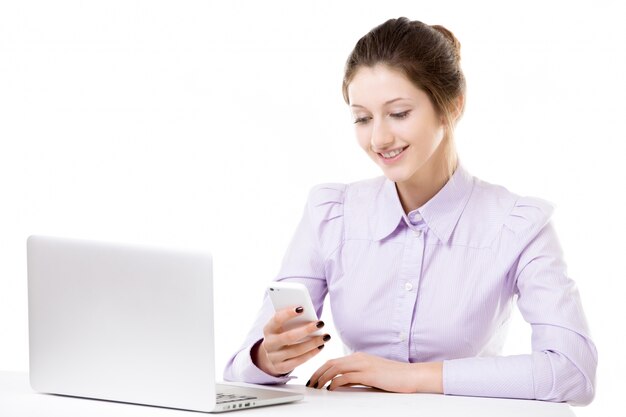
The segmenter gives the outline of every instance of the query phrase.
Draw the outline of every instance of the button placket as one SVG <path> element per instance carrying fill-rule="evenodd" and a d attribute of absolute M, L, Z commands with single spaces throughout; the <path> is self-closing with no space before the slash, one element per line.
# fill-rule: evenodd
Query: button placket
<path fill-rule="evenodd" d="M 397 283 L 397 304 L 393 322 L 397 344 L 392 350 L 392 356 L 398 358 L 398 360 L 408 360 L 411 355 L 411 344 L 410 335 L 412 331 L 413 315 L 417 301 L 418 289 L 422 266 L 424 253 L 424 242 L 422 231 L 409 226 L 405 231 L 405 246 Z M 415 232 L 419 230 L 420 237 L 416 238 Z"/>

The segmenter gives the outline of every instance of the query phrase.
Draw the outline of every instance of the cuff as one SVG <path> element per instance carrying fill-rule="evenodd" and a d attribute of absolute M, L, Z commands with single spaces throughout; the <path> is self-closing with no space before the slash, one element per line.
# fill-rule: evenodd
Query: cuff
<path fill-rule="evenodd" d="M 443 361 L 443 386 L 444 394 L 472 396 L 531 399 L 535 399 L 532 368 L 532 360 L 529 354 L 504 357 L 481 357 L 457 359 Z"/>

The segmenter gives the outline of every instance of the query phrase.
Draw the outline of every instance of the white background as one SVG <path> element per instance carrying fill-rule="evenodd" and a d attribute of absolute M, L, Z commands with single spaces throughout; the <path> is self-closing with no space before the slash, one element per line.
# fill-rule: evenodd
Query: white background
<path fill-rule="evenodd" d="M 459 155 L 471 174 L 520 194 L 542 197 L 556 204 L 554 218 L 571 276 L 577 281 L 599 355 L 598 393 L 592 406 L 574 409 L 578 416 L 605 414 L 622 393 L 626 351 L 623 302 L 624 212 L 624 99 L 626 95 L 623 11 L 616 1 L 571 2 L 354 1 L 350 2 L 160 1 L 1 1 L 0 15 L 0 370 L 28 371 L 28 352 L 25 239 L 35 233 L 94 239 L 210 249 L 214 253 L 218 374 L 243 340 L 260 304 L 264 288 L 278 271 L 284 253 L 302 213 L 309 187 L 322 182 L 349 182 L 382 174 L 357 145 L 349 112 L 340 91 L 344 62 L 358 38 L 388 18 L 403 16 L 449 28 L 462 43 L 462 64 L 468 83 L 467 107 L 456 133 Z M 505 354 L 529 352 L 529 327 L 516 315 Z M 295 372 L 302 384 L 322 362 L 342 353 L 336 336 L 319 356 Z M 322 318 L 333 327 L 327 310 Z"/>

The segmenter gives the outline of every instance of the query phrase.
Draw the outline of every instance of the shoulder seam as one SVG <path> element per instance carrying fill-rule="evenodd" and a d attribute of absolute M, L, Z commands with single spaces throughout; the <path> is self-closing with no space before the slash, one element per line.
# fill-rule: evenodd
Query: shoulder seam
<path fill-rule="evenodd" d="M 342 218 L 341 237 L 337 246 L 331 251 L 327 255 L 323 255 L 323 259 L 322 264 L 324 266 L 324 270 L 326 270 L 326 263 L 335 252 L 343 245 L 345 241 L 346 231 L 346 225 L 345 210 L 346 202 L 348 198 L 348 193 L 351 184 L 344 184 L 345 187 L 344 190 L 342 206 Z"/>

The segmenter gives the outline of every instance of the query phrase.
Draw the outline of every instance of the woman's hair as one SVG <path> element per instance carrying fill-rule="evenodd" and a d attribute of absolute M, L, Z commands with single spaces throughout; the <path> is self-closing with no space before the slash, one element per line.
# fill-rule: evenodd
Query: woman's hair
<path fill-rule="evenodd" d="M 439 118 L 443 115 L 445 132 L 443 142 L 446 167 L 448 174 L 452 176 L 456 163 L 456 151 L 454 145 L 454 128 L 464 111 L 464 99 L 461 108 L 457 109 L 456 98 L 462 94 L 465 99 L 466 89 L 465 78 L 460 66 L 460 43 L 449 30 L 439 25 L 428 25 L 419 21 L 410 21 L 406 16 L 395 19 L 390 19 L 370 31 L 359 40 L 347 59 L 342 86 L 342 91 L 345 102 L 349 105 L 348 86 L 359 68 L 383 64 L 402 73 L 417 87 L 427 94 Z"/>

